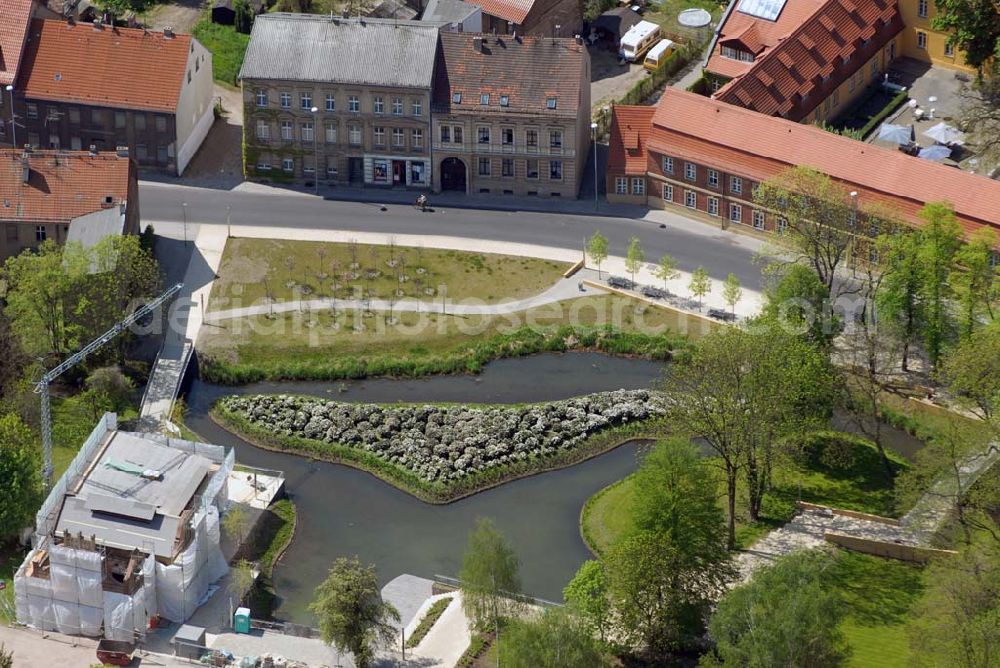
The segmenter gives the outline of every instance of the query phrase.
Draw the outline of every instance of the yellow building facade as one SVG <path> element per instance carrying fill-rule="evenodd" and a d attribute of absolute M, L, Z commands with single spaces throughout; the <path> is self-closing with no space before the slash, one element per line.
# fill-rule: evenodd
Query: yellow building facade
<path fill-rule="evenodd" d="M 937 10 L 934 0 L 900 0 L 899 5 L 905 27 L 900 36 L 900 55 L 933 64 L 971 73 L 976 70 L 966 64 L 963 52 L 956 48 L 950 48 L 948 44 L 948 33 L 934 29 L 932 22 Z"/>

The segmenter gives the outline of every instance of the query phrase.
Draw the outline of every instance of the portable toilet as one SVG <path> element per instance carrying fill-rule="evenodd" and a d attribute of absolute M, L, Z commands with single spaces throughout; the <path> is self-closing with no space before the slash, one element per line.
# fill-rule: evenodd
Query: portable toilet
<path fill-rule="evenodd" d="M 250 615 L 250 609 L 245 607 L 241 607 L 236 609 L 234 617 L 234 629 L 236 633 L 241 633 L 246 634 L 250 633 L 251 628 Z"/>

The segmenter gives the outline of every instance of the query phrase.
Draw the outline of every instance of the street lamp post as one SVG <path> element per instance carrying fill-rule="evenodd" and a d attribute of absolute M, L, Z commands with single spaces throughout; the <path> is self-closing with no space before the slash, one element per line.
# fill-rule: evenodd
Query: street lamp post
<path fill-rule="evenodd" d="M 227 205 L 226 209 L 227 211 L 227 215 L 226 219 L 227 223 L 227 239 L 231 237 L 231 205 Z"/>
<path fill-rule="evenodd" d="M 851 233 L 849 258 L 855 278 L 856 277 L 857 267 L 857 262 L 856 255 L 857 251 L 858 201 L 859 193 L 856 191 L 851 191 L 850 196 L 852 204 L 851 223 Z"/>
<path fill-rule="evenodd" d="M 188 244 L 187 225 L 187 217 L 186 212 L 188 204 L 187 202 L 182 202 L 183 226 L 184 242 L 186 246 Z"/>
<path fill-rule="evenodd" d="M 598 155 L 597 136 L 596 134 L 598 126 L 596 122 L 592 122 L 591 124 L 593 148 L 594 170 L 594 186 L 595 190 L 594 195 L 595 211 L 599 209 L 598 177 Z"/>
<path fill-rule="evenodd" d="M 318 155 L 318 143 L 317 139 L 318 129 L 318 107 L 314 106 L 310 109 L 313 116 L 313 132 L 314 154 L 314 194 L 318 195 L 319 172 Z"/>
<path fill-rule="evenodd" d="M 10 103 L 11 122 L 12 142 L 13 148 L 17 149 L 16 134 L 16 124 L 14 110 L 13 93 L 14 89 L 13 85 L 7 85 L 5 90 L 9 93 Z"/>

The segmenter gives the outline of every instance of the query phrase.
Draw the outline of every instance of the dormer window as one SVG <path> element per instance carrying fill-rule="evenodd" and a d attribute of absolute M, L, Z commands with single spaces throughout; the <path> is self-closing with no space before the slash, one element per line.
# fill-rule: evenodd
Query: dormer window
<path fill-rule="evenodd" d="M 452 98 L 452 102 L 455 104 L 460 104 L 461 102 L 462 96 L 461 92 L 457 92 L 453 94 Z"/>
<path fill-rule="evenodd" d="M 548 97 L 546 103 L 547 109 L 557 109 L 557 97 Z"/>
<path fill-rule="evenodd" d="M 488 105 L 489 103 L 490 95 L 487 93 L 481 93 L 480 98 L 480 104 L 483 105 Z"/>
<path fill-rule="evenodd" d="M 503 107 L 508 107 L 509 105 L 509 96 L 503 94 L 500 98 L 500 105 Z"/>
<path fill-rule="evenodd" d="M 734 48 L 730 46 L 722 45 L 721 48 L 721 54 L 723 57 L 743 62 L 754 62 L 755 58 L 753 53 Z"/>

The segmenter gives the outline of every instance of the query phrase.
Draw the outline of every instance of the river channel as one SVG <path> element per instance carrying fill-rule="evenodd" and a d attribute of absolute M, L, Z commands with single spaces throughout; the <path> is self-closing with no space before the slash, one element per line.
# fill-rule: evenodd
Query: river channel
<path fill-rule="evenodd" d="M 653 387 L 662 372 L 662 363 L 590 353 L 573 353 L 502 360 L 488 364 L 479 376 L 438 376 L 422 379 L 375 379 L 362 381 L 261 383 L 236 387 L 217 386 L 194 380 L 186 398 L 189 410 L 185 423 L 207 441 L 236 448 L 236 458 L 241 464 L 285 471 L 287 491 L 298 509 L 298 525 L 293 542 L 274 572 L 273 583 L 281 599 L 276 616 L 301 623 L 313 623 L 307 605 L 335 557 L 357 555 L 362 562 L 375 564 L 383 584 L 401 574 L 457 576 L 468 533 L 477 517 L 490 517 L 513 544 L 521 560 L 521 572 L 525 593 L 541 598 L 560 601 L 562 588 L 590 555 L 579 534 L 578 519 L 583 504 L 594 492 L 634 471 L 641 446 L 632 443 L 573 467 L 521 479 L 444 506 L 426 504 L 366 473 L 350 468 L 259 449 L 214 424 L 207 415 L 214 400 L 229 394 L 292 393 L 321 396 L 340 401 L 510 403 L 552 401 L 599 391 Z M 908 455 L 920 444 L 903 433 L 889 429 L 888 439 L 901 454 Z"/>

